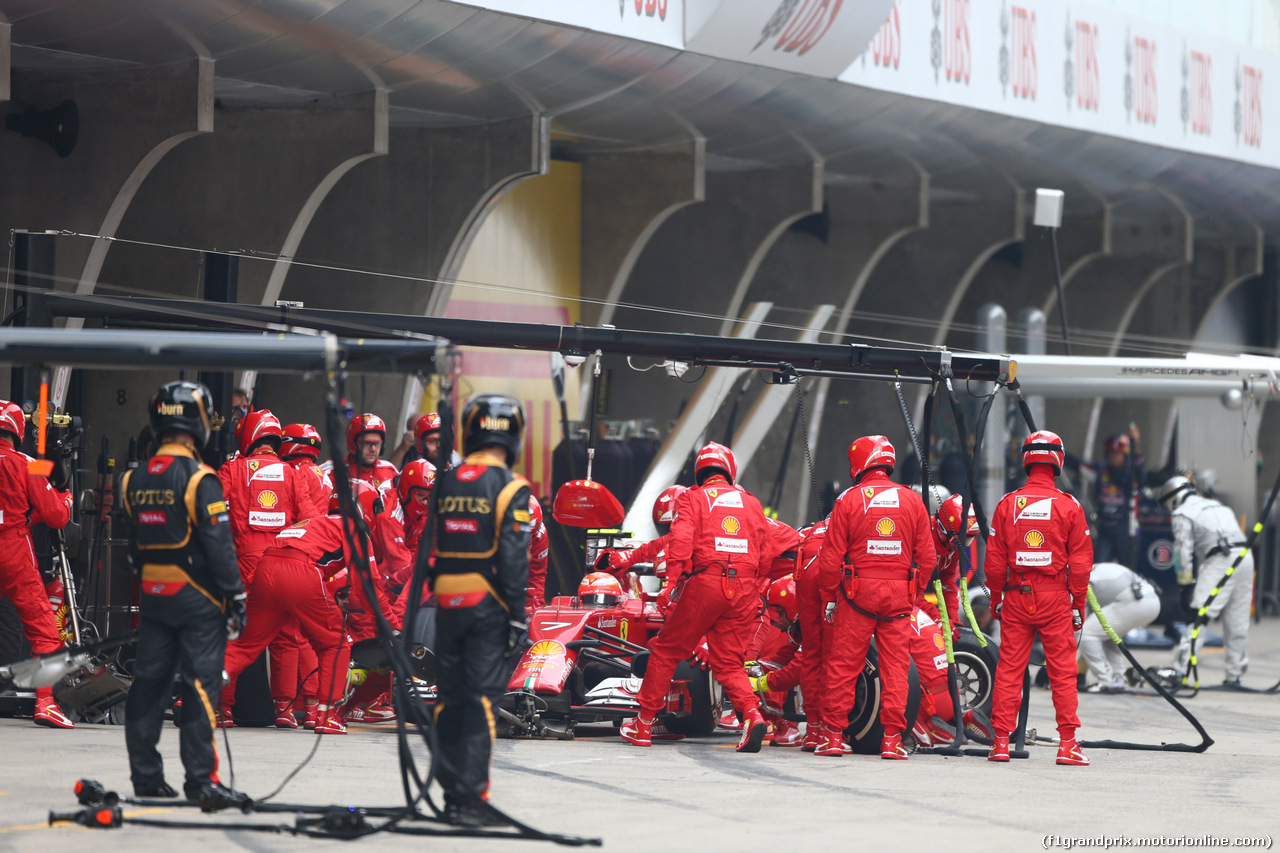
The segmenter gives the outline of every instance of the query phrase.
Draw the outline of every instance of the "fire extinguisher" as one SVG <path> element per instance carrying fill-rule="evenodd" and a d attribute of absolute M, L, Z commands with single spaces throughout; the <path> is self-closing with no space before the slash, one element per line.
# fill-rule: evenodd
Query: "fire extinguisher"
<path fill-rule="evenodd" d="M 45 589 L 50 601 L 54 616 L 57 629 L 59 636 L 64 643 L 72 643 L 74 639 L 67 631 L 65 627 L 68 615 L 68 610 L 65 600 L 65 588 L 61 580 L 56 577 L 45 584 Z"/>

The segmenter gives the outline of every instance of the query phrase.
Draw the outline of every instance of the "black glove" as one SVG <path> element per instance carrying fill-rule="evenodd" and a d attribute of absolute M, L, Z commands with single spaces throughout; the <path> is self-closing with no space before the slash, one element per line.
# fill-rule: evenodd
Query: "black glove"
<path fill-rule="evenodd" d="M 227 640 L 235 640 L 240 637 L 246 624 L 247 614 L 247 608 L 246 603 L 247 593 L 241 592 L 230 599 L 226 613 Z"/>
<path fill-rule="evenodd" d="M 522 652 L 523 648 L 528 644 L 528 627 L 527 623 L 517 621 L 513 619 L 508 621 L 508 630 L 506 656 L 511 657 Z"/>
<path fill-rule="evenodd" d="M 51 456 L 50 460 L 53 464 L 52 470 L 48 476 L 48 479 L 53 488 L 59 491 L 66 490 L 70 483 L 70 468 L 66 457 Z"/>
<path fill-rule="evenodd" d="M 1072 623 L 1073 631 L 1078 631 L 1082 629 L 1084 621 L 1083 609 L 1072 609 Z"/>
<path fill-rule="evenodd" d="M 1194 621 L 1196 614 L 1193 605 L 1194 584 L 1188 584 L 1180 587 L 1180 605 L 1184 614 L 1186 621 Z"/>

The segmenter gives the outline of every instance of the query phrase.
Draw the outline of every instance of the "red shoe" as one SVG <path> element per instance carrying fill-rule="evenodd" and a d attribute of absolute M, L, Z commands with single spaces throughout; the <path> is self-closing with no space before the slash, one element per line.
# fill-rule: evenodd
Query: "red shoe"
<path fill-rule="evenodd" d="M 276 718 L 274 724 L 276 728 L 290 728 L 295 729 L 299 727 L 298 722 L 293 712 L 293 700 L 275 700 Z"/>
<path fill-rule="evenodd" d="M 1061 741 L 1058 752 L 1056 762 L 1059 765 L 1082 766 L 1089 766 L 1089 758 L 1084 754 L 1076 739 L 1072 739 Z"/>
<path fill-rule="evenodd" d="M 365 723 L 380 723 L 391 722 L 397 720 L 397 714 L 390 697 L 389 693 L 384 693 L 376 700 L 365 707 L 363 717 Z"/>
<path fill-rule="evenodd" d="M 738 717 L 735 711 L 731 705 L 726 705 L 716 724 L 721 728 L 737 731 L 743 729 L 743 722 Z"/>
<path fill-rule="evenodd" d="M 619 731 L 620 737 L 636 746 L 647 747 L 652 746 L 652 722 L 647 722 L 638 716 L 624 722 Z"/>
<path fill-rule="evenodd" d="M 990 750 L 988 756 L 988 761 L 1005 762 L 1010 761 L 1009 746 L 1009 736 L 995 736 Z"/>
<path fill-rule="evenodd" d="M 989 719 L 974 709 L 963 712 L 962 719 L 967 737 L 980 743 L 991 744 L 994 734 Z"/>
<path fill-rule="evenodd" d="M 951 745 L 954 741 L 954 733 L 950 731 L 939 723 L 934 716 L 924 718 L 918 718 L 912 728 L 911 733 L 919 748 L 926 748 Z"/>
<path fill-rule="evenodd" d="M 742 735 L 736 748 L 737 752 L 755 753 L 759 752 L 768 729 L 768 725 L 758 710 L 748 709 L 744 714 L 742 729 Z"/>
<path fill-rule="evenodd" d="M 38 698 L 34 715 L 34 722 L 38 725 L 54 728 L 71 729 L 75 728 L 74 722 L 67 717 L 53 698 L 49 697 Z"/>
<path fill-rule="evenodd" d="M 232 704 L 224 700 L 220 703 L 219 712 L 217 718 L 217 726 L 224 728 L 234 727 L 234 723 L 232 711 Z"/>
<path fill-rule="evenodd" d="M 908 754 L 902 742 L 900 733 L 886 734 L 882 740 L 880 758 L 888 760 L 908 760 Z"/>
<path fill-rule="evenodd" d="M 316 734 L 325 735 L 347 735 L 347 729 L 340 712 L 337 708 L 326 708 L 319 710 L 318 720 L 314 730 Z"/>
<path fill-rule="evenodd" d="M 846 754 L 846 745 L 843 739 L 843 732 L 829 727 L 823 724 L 819 732 L 819 743 L 813 752 L 817 756 L 825 756 L 840 757 Z"/>
<path fill-rule="evenodd" d="M 804 738 L 800 729 L 796 723 L 786 720 L 782 720 L 776 726 L 770 741 L 771 745 L 777 747 L 797 747 L 801 745 Z"/>
<path fill-rule="evenodd" d="M 814 752 L 821 741 L 821 726 L 817 723 L 806 723 L 805 733 L 801 749 L 805 752 Z"/>
<path fill-rule="evenodd" d="M 318 712 L 318 701 L 312 701 L 310 700 L 305 702 L 305 715 L 303 728 L 309 730 L 314 730 L 318 722 L 319 713 Z"/>

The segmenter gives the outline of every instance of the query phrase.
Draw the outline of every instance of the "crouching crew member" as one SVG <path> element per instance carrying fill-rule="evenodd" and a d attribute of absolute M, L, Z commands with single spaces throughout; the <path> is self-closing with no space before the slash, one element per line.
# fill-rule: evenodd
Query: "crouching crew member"
<path fill-rule="evenodd" d="M 821 596 L 831 635 L 823 638 L 825 693 L 823 699 L 823 731 L 815 755 L 841 756 L 845 751 L 842 735 L 856 699 L 856 686 L 873 636 L 876 642 L 884 695 L 880 716 L 884 731 L 880 757 L 887 759 L 907 759 L 902 741 L 908 692 L 910 617 L 923 586 L 931 579 L 935 556 L 929 516 L 918 493 L 889 481 L 896 459 L 894 448 L 884 436 L 865 436 L 851 443 L 848 454 L 854 486 L 837 498 L 818 559 Z"/>
<path fill-rule="evenodd" d="M 1022 462 L 1029 479 L 1023 487 L 1004 496 L 993 514 L 984 567 L 992 595 L 992 610 L 1001 620 L 1001 652 L 995 678 L 992 721 L 995 736 L 988 760 L 1009 761 L 1009 735 L 1015 729 L 1025 671 L 1034 640 L 1038 632 L 1045 652 L 1060 740 L 1057 763 L 1064 765 L 1088 765 L 1088 760 L 1074 738 L 1078 727 L 1075 630 L 1081 629 L 1093 559 L 1092 545 L 1084 512 L 1076 500 L 1058 489 L 1054 482 L 1066 459 L 1062 439 L 1055 433 L 1041 430 L 1029 435 L 1022 446 Z"/>
<path fill-rule="evenodd" d="M 131 520 L 130 557 L 141 573 L 140 627 L 134 677 L 127 697 L 125 734 L 135 795 L 149 797 L 174 797 L 177 792 L 165 782 L 158 743 L 165 710 L 171 706 L 175 668 L 181 673 L 180 753 L 186 772 L 184 792 L 208 811 L 242 802 L 244 796 L 220 785 L 213 734 L 227 639 L 237 637 L 245 624 L 245 597 L 221 483 L 213 469 L 200 463 L 199 452 L 207 442 L 210 430 L 210 391 L 201 384 L 181 380 L 161 386 L 149 401 L 150 425 L 160 447 L 145 465 L 126 473 L 121 484 L 125 508 Z"/>
<path fill-rule="evenodd" d="M 528 632 L 524 621 L 531 525 L 529 484 L 508 468 L 518 461 L 525 418 L 521 405 L 507 395 L 481 394 L 471 400 L 463 410 L 461 430 L 466 457 L 459 466 L 437 474 L 432 495 L 436 557 L 431 572 L 432 588 L 439 605 L 435 651 L 438 697 L 435 709 L 446 819 L 456 825 L 475 826 L 493 823 L 495 815 L 479 800 L 488 800 L 490 752 L 495 733 L 495 706 L 504 692 L 510 670 L 508 658 L 520 649 Z"/>

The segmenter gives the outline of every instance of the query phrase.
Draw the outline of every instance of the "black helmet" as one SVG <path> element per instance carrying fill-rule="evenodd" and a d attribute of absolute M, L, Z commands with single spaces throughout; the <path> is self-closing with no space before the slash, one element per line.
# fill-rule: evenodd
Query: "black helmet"
<path fill-rule="evenodd" d="M 212 411 L 211 406 L 212 400 L 211 393 L 205 385 L 190 381 L 174 381 L 161 386 L 151 397 L 148 408 L 151 430 L 158 441 L 166 432 L 177 430 L 192 434 L 198 448 L 203 448 L 210 438 Z"/>
<path fill-rule="evenodd" d="M 462 432 L 464 453 L 469 454 L 488 444 L 496 444 L 505 447 L 509 454 L 509 465 L 515 465 L 519 458 L 525 415 L 520 404 L 515 398 L 501 394 L 480 394 L 470 400 L 464 409 L 462 417 Z"/>

